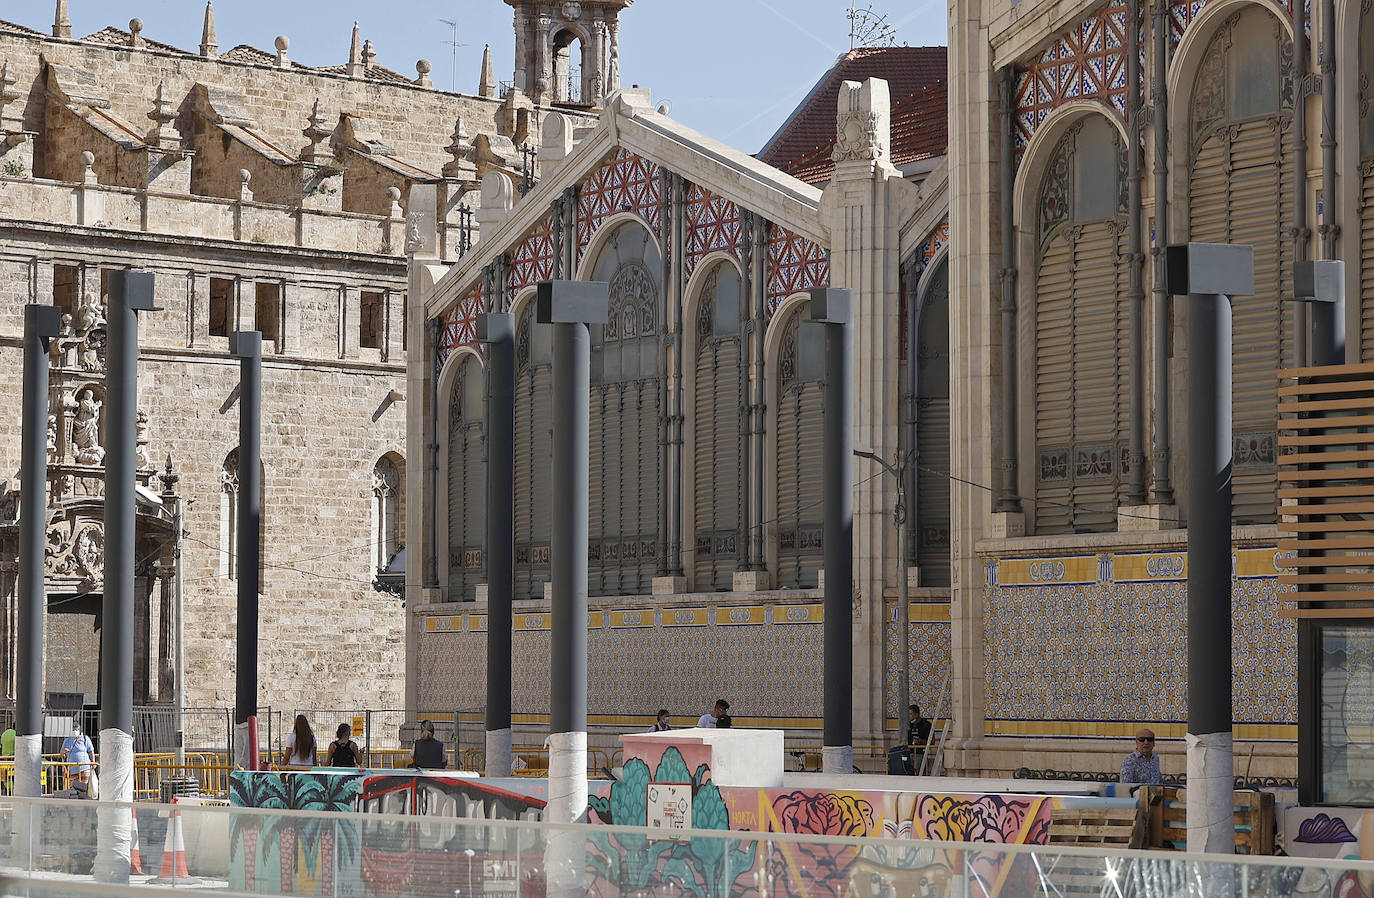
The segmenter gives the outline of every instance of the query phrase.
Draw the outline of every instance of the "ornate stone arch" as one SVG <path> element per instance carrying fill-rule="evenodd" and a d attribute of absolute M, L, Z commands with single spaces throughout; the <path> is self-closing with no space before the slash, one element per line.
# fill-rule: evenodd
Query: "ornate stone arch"
<path fill-rule="evenodd" d="M 475 365 L 478 371 L 483 369 L 484 359 L 476 347 L 465 345 L 454 351 L 446 361 L 440 377 L 438 392 L 438 426 L 439 461 L 435 475 L 436 546 L 442 557 L 436 560 L 435 569 L 442 574 L 441 583 L 447 591 L 458 577 L 451 549 L 453 544 L 454 510 L 451 503 L 454 454 L 462 452 L 465 447 L 454 445 L 455 419 L 455 403 L 462 401 L 459 392 L 460 375 L 469 370 L 464 366 Z M 457 601 L 462 599 L 450 596 L 449 601 Z"/>

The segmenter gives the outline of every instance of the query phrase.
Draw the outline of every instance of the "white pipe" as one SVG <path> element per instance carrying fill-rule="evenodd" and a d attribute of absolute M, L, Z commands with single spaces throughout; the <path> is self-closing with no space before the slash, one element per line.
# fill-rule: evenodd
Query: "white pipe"
<path fill-rule="evenodd" d="M 485 776 L 490 777 L 507 777 L 511 775 L 512 769 L 512 729 L 508 727 L 503 729 L 486 731 Z"/>
<path fill-rule="evenodd" d="M 133 797 L 133 735 L 115 728 L 101 730 L 100 794 L 102 799 L 97 809 L 97 850 L 93 874 L 95 880 L 99 882 L 128 884 L 129 880 L 131 852 L 132 818 L 129 810 Z"/>
<path fill-rule="evenodd" d="M 1200 734 L 1187 734 L 1187 780 L 1188 784 L 1187 845 L 1189 852 L 1233 855 L 1235 851 L 1233 748 L 1231 732 Z"/>

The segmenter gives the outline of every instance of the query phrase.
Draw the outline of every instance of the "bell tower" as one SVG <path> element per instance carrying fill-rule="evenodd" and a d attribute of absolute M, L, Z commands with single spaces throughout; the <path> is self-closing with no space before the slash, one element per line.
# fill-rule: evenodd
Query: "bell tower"
<path fill-rule="evenodd" d="M 598 106 L 605 95 L 619 87 L 618 17 L 621 10 L 631 5 L 634 0 L 560 0 L 556 2 L 539 2 L 535 0 L 505 0 L 514 8 L 515 50 L 515 87 L 530 96 L 537 105 L 562 104 Z"/>

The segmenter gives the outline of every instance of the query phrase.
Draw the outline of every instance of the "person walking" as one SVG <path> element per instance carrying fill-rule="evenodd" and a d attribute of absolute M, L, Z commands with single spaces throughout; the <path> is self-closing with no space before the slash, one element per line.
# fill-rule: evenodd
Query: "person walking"
<path fill-rule="evenodd" d="M 427 719 L 420 723 L 420 737 L 415 741 L 411 766 L 417 769 L 444 769 L 448 766 L 443 743 L 435 738 L 435 729 L 433 723 Z"/>
<path fill-rule="evenodd" d="M 282 766 L 310 768 L 314 766 L 317 746 L 313 731 L 304 715 L 296 715 L 293 731 L 287 735 L 286 748 L 282 761 Z"/>
<path fill-rule="evenodd" d="M 352 730 L 349 724 L 341 723 L 336 730 L 336 738 L 329 746 L 327 761 L 327 767 L 361 767 L 360 757 L 361 753 L 358 746 L 351 738 Z"/>
<path fill-rule="evenodd" d="M 701 716 L 697 724 L 698 728 L 717 728 L 720 717 L 725 716 L 730 706 L 727 700 L 721 698 L 716 700 L 715 704 L 711 711 Z"/>

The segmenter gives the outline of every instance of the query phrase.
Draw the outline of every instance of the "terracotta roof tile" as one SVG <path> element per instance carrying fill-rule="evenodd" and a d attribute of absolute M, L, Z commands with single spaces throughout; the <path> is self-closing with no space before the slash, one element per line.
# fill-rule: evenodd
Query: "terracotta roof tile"
<path fill-rule="evenodd" d="M 131 33 L 113 26 L 108 26 L 98 31 L 80 39 L 84 42 L 99 43 L 114 46 L 129 47 Z M 193 55 L 181 49 L 168 44 L 163 43 L 144 37 L 144 43 L 148 48 L 181 55 Z"/>
<path fill-rule="evenodd" d="M 42 36 L 42 33 L 33 29 L 14 23 L 3 20 L 0 20 L 0 32 L 20 34 L 27 36 Z"/>
<path fill-rule="evenodd" d="M 899 167 L 921 160 L 944 155 L 948 149 L 947 81 L 941 80 L 922 88 L 893 107 L 890 114 L 892 163 Z M 825 143 L 780 167 L 789 174 L 814 185 L 825 184 L 831 177 L 835 168 L 831 156 L 835 140 L 833 133 Z"/>
<path fill-rule="evenodd" d="M 220 55 L 220 59 L 253 64 L 275 66 L 276 62 L 276 54 L 245 44 L 241 44 Z M 291 68 L 296 69 L 308 69 L 308 67 L 291 60 Z"/>
<path fill-rule="evenodd" d="M 947 77 L 947 47 L 890 47 L 857 49 L 843 55 L 817 83 L 758 154 L 759 159 L 784 170 L 792 163 L 833 140 L 839 87 L 844 80 L 862 81 L 870 77 L 880 77 L 888 81 L 891 101 L 895 107 L 919 90 Z"/>

